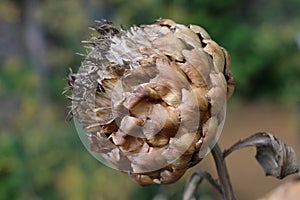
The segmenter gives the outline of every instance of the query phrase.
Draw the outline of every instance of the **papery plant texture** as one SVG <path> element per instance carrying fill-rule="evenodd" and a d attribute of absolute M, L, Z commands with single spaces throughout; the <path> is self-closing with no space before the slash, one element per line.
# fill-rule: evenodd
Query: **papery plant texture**
<path fill-rule="evenodd" d="M 69 96 L 72 101 L 71 112 L 76 122 L 82 138 L 87 138 L 88 147 L 91 153 L 109 166 L 128 173 L 131 177 L 141 185 L 173 183 L 179 179 L 185 172 L 189 168 L 200 162 L 215 144 L 221 132 L 224 122 L 226 110 L 226 101 L 232 94 L 236 83 L 230 70 L 230 57 L 226 50 L 213 41 L 207 32 L 199 26 L 193 25 L 185 26 L 168 19 L 158 19 L 155 24 L 137 26 L 133 26 L 128 30 L 118 29 L 111 23 L 104 20 L 99 22 L 92 28 L 95 33 L 86 43 L 89 50 L 77 73 L 70 73 L 69 78 L 69 89 L 73 93 Z"/>

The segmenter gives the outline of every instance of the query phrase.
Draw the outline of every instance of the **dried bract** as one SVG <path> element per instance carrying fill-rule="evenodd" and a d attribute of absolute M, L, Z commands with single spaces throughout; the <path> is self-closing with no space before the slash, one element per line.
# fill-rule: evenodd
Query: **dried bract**
<path fill-rule="evenodd" d="M 91 151 L 101 155 L 112 166 L 118 169 L 129 173 L 130 177 L 142 185 L 171 183 L 177 181 L 185 172 L 188 168 L 198 163 L 210 150 L 216 142 L 223 126 L 226 108 L 226 99 L 232 94 L 235 82 L 230 70 L 230 58 L 226 50 L 214 42 L 203 28 L 195 25 L 185 26 L 168 19 L 160 19 L 154 24 L 148 25 L 134 26 L 127 30 L 117 30 L 110 22 L 102 21 L 93 28 L 99 34 L 94 36 L 87 42 L 92 50 L 86 57 L 77 73 L 70 75 L 72 82 L 69 87 L 72 91 L 72 107 L 71 111 L 76 120 L 80 122 L 88 136 Z"/>

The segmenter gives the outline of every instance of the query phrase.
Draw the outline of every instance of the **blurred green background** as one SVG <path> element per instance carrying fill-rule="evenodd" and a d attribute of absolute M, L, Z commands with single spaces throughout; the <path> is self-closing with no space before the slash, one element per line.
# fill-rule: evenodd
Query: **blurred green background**
<path fill-rule="evenodd" d="M 92 157 L 83 146 L 77 134 L 73 124 L 65 121 L 69 103 L 61 93 L 66 84 L 64 78 L 71 67 L 75 72 L 83 58 L 75 53 L 86 53 L 80 41 L 88 39 L 91 33 L 87 27 L 93 25 L 95 19 L 106 18 L 127 28 L 132 24 L 152 23 L 160 17 L 173 19 L 179 23 L 200 25 L 207 29 L 213 39 L 228 50 L 232 59 L 232 70 L 237 80 L 237 88 L 228 109 L 229 117 L 226 131 L 234 133 L 240 125 L 242 130 L 251 135 L 256 128 L 265 127 L 271 131 L 285 131 L 286 140 L 293 142 L 294 147 L 298 148 L 297 137 L 297 127 L 300 109 L 297 105 L 300 99 L 300 0 L 218 0 L 214 1 L 204 0 L 141 0 L 137 1 L 109 0 L 0 0 L 0 199 L 68 199 L 72 200 L 91 199 L 107 200 L 114 199 L 153 199 L 157 200 L 172 199 L 180 199 L 187 176 L 174 185 L 141 187 L 129 179 L 127 175 L 104 166 Z M 244 180 L 233 177 L 235 183 L 242 182 L 236 190 L 242 199 L 251 199 L 260 195 L 268 189 L 251 191 L 241 187 Z M 214 199 L 216 191 L 204 184 L 199 191 L 205 199 Z M 236 133 L 226 143 L 231 144 L 242 136 Z M 261 116 L 260 112 L 270 113 L 270 116 Z M 233 168 L 237 167 L 237 172 L 242 163 L 237 163 Z M 242 126 L 242 120 L 252 122 Z M 256 166 L 260 176 L 264 176 L 260 169 Z M 208 169 L 214 169 L 212 165 L 208 164 Z M 257 119 L 261 121 L 256 127 Z M 250 174 L 256 172 L 250 170 Z M 261 124 L 262 119 L 266 122 Z"/>

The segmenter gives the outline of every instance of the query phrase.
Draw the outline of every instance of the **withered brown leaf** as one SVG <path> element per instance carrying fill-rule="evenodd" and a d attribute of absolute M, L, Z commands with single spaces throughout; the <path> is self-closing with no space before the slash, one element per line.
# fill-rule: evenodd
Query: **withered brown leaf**
<path fill-rule="evenodd" d="M 288 146 L 271 134 L 263 132 L 259 132 L 243 140 L 241 140 L 236 143 L 228 149 L 224 151 L 223 156 L 225 157 L 234 151 L 242 148 L 247 147 L 255 146 L 257 151 L 255 156 L 260 165 L 262 166 L 267 176 L 271 175 L 279 179 L 281 179 L 291 174 L 298 172 L 299 166 L 296 156 L 295 152 L 292 147 Z"/>

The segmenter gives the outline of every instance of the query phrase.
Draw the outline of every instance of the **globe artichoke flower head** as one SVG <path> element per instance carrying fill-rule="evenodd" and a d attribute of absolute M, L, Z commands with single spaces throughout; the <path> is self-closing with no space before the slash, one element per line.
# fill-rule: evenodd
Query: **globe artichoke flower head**
<path fill-rule="evenodd" d="M 118 29 L 111 23 L 104 20 L 99 22 L 92 29 L 98 34 L 91 37 L 87 47 L 91 49 L 77 72 L 69 74 L 69 88 L 73 94 L 69 97 L 72 101 L 71 110 L 80 137 L 92 155 L 102 162 L 111 167 L 129 174 L 131 178 L 142 185 L 173 183 L 179 179 L 185 172 L 189 168 L 200 162 L 215 144 L 221 132 L 224 123 L 226 108 L 226 100 L 232 94 L 234 87 L 234 80 L 230 70 L 230 60 L 228 52 L 212 40 L 207 32 L 199 26 L 193 25 L 185 26 L 168 19 L 158 19 L 155 24 L 134 26 L 128 30 Z"/>

